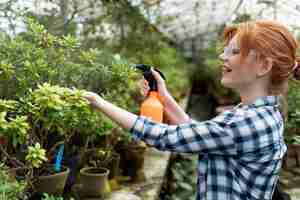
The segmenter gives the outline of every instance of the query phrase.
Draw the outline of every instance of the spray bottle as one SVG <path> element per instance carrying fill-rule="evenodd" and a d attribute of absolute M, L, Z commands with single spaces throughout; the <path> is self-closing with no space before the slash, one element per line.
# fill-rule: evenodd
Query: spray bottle
<path fill-rule="evenodd" d="M 157 83 L 151 71 L 151 67 L 148 65 L 142 64 L 139 64 L 135 65 L 136 68 L 142 71 L 144 77 L 148 82 L 150 89 L 148 95 L 141 105 L 140 110 L 140 115 L 148 117 L 153 120 L 157 122 L 162 122 L 163 120 L 163 112 L 164 108 L 162 102 L 159 100 L 158 93 Z M 163 79 L 165 79 L 164 75 L 157 69 L 153 69 L 156 71 L 160 74 Z"/>

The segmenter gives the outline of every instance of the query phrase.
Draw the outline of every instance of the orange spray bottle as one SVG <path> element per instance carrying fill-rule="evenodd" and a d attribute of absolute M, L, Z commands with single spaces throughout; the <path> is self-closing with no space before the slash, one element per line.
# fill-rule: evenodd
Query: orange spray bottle
<path fill-rule="evenodd" d="M 150 89 L 148 95 L 144 101 L 142 103 L 140 109 L 140 115 L 145 116 L 157 122 L 163 122 L 163 112 L 164 108 L 162 102 L 159 100 L 158 93 L 157 83 L 151 71 L 151 67 L 148 65 L 142 64 L 139 64 L 135 65 L 136 68 L 142 71 L 144 77 L 147 81 L 149 85 Z M 156 71 L 160 74 L 163 79 L 165 79 L 164 75 L 157 69 L 153 69 Z"/>

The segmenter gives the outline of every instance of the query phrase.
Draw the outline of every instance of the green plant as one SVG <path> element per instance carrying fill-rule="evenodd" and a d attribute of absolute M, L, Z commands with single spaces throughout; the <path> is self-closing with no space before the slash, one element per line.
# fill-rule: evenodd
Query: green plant
<path fill-rule="evenodd" d="M 38 143 L 36 143 L 35 146 L 29 146 L 28 148 L 28 152 L 25 159 L 31 164 L 33 168 L 40 168 L 43 163 L 43 162 L 47 161 L 46 154 L 46 150 L 41 148 L 40 144 Z"/>
<path fill-rule="evenodd" d="M 16 145 L 25 143 L 28 136 L 27 132 L 29 128 L 29 123 L 28 125 L 26 116 L 17 116 L 16 118 L 12 118 L 6 119 L 7 115 L 7 113 L 5 112 L 1 112 L 0 115 L 0 131 L 1 135 L 8 137 L 12 142 L 13 146 L 18 146 Z"/>
<path fill-rule="evenodd" d="M 0 145 L 0 152 L 3 157 L 2 161 L 6 161 L 11 162 L 9 161 L 17 162 L 17 164 L 23 165 L 22 162 L 18 161 L 11 153 L 17 152 L 16 151 L 17 147 L 22 144 L 26 144 L 29 136 L 28 133 L 30 126 L 28 122 L 27 121 L 27 117 L 23 115 L 16 115 L 16 108 L 17 102 L 15 101 L 0 100 L 0 135 L 1 137 L 5 137 L 14 150 L 10 150 L 10 154 L 8 154 L 8 147 L 4 145 Z"/>
<path fill-rule="evenodd" d="M 21 100 L 23 106 L 22 108 L 22 112 L 30 117 L 30 121 L 32 128 L 31 132 L 33 140 L 31 143 L 39 142 L 43 148 L 48 148 L 48 142 L 47 138 L 49 135 L 58 134 L 61 138 L 52 148 L 48 154 L 54 153 L 51 151 L 55 149 L 61 144 L 67 145 L 74 134 L 79 133 L 86 136 L 104 133 L 106 129 L 112 128 L 108 124 L 108 120 L 102 120 L 103 116 L 98 113 L 93 111 L 82 96 L 83 91 L 75 89 L 71 89 L 45 83 L 43 85 L 39 85 L 36 90 L 31 90 L 27 96 Z"/>
<path fill-rule="evenodd" d="M 293 81 L 289 81 L 289 90 L 287 98 L 288 107 L 287 114 L 287 119 L 285 125 L 285 142 L 295 144 L 299 143 L 298 137 L 300 133 L 300 108 L 299 110 L 300 104 L 300 95 L 299 84 Z"/>
<path fill-rule="evenodd" d="M 178 155 L 180 156 L 175 157 L 170 168 L 170 173 L 168 179 L 168 185 L 169 189 L 168 191 L 164 191 L 161 195 L 165 195 L 163 199 L 170 200 L 175 200 L 186 199 L 191 200 L 196 198 L 195 194 L 196 196 L 197 173 L 195 169 L 196 168 L 198 159 L 197 156 L 182 156 Z"/>
<path fill-rule="evenodd" d="M 9 177 L 8 172 L 8 168 L 2 163 L 0 163 L 0 200 L 15 200 L 24 199 L 24 191 L 26 186 L 25 182 L 19 182 Z"/>
<path fill-rule="evenodd" d="M 89 165 L 95 167 L 100 167 L 107 166 L 107 164 L 111 161 L 112 157 L 113 149 L 108 149 L 110 148 L 105 149 L 101 148 L 97 148 L 92 150 L 94 151 L 89 155 L 88 162 Z"/>
<path fill-rule="evenodd" d="M 45 192 L 43 199 L 41 200 L 64 200 L 63 197 L 56 197 L 52 195 L 46 194 Z"/>

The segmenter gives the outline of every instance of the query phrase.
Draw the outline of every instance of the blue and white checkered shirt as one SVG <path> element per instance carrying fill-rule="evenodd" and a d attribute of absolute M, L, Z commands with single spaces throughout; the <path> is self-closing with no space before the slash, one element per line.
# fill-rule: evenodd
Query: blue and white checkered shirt
<path fill-rule="evenodd" d="M 135 138 L 140 139 L 160 150 L 190 153 L 190 152 L 204 154 L 198 163 L 198 181 L 197 200 L 270 200 L 278 179 L 278 174 L 281 167 L 282 159 L 287 149 L 283 139 L 283 119 L 279 110 L 279 98 L 276 96 L 267 96 L 256 99 L 252 104 L 247 105 L 239 104 L 231 110 L 222 113 L 216 117 L 207 121 L 199 122 L 192 120 L 188 123 L 177 125 L 169 125 L 161 123 L 156 123 L 144 117 L 139 116 L 131 130 Z"/>

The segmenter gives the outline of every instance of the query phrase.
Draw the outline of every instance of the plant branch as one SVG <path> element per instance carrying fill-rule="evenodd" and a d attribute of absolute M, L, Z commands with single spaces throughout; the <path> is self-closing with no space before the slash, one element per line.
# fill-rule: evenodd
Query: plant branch
<path fill-rule="evenodd" d="M 20 161 L 16 158 L 9 155 L 4 149 L 2 145 L 0 145 L 0 150 L 4 155 L 6 158 L 17 163 L 19 165 L 23 167 L 25 167 L 25 164 Z"/>

